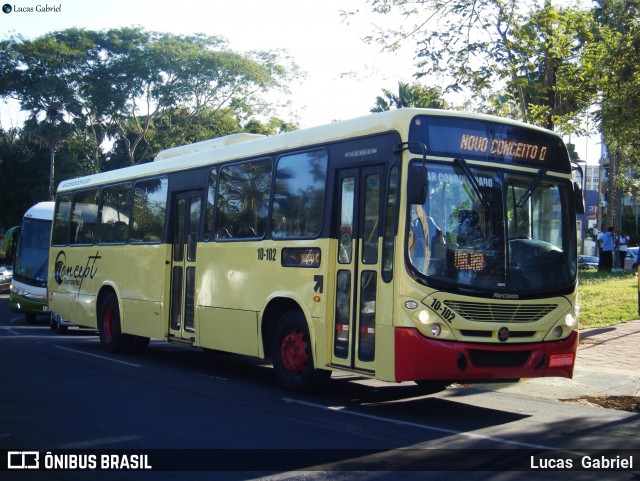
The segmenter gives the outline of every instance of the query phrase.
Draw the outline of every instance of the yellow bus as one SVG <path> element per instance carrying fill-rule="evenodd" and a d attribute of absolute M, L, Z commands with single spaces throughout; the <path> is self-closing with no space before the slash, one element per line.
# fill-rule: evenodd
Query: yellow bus
<path fill-rule="evenodd" d="M 101 344 L 109 351 L 134 351 L 144 349 L 152 337 L 173 343 L 271 359 L 278 382 L 291 390 L 317 388 L 334 370 L 392 382 L 415 381 L 427 391 L 441 390 L 453 381 L 501 380 L 545 376 L 572 377 L 577 345 L 576 211 L 580 210 L 582 194 L 572 180 L 572 168 L 563 139 L 550 131 L 513 121 L 483 115 L 423 109 L 402 109 L 269 137 L 238 134 L 162 151 L 153 162 L 62 182 L 58 187 L 51 239 L 48 292 L 49 307 L 76 324 L 98 329 Z"/>

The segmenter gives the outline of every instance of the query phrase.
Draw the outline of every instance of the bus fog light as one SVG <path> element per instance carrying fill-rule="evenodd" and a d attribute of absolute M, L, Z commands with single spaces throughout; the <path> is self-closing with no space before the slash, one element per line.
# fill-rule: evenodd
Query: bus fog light
<path fill-rule="evenodd" d="M 419 316 L 418 316 L 421 323 L 426 324 L 429 322 L 429 317 L 430 319 L 429 312 L 425 310 L 421 310 L 423 311 L 420 311 Z"/>
<path fill-rule="evenodd" d="M 554 337 L 558 338 L 562 335 L 563 331 L 562 327 L 561 326 L 557 326 L 553 329 L 552 333 Z"/>
<path fill-rule="evenodd" d="M 439 324 L 435 324 L 431 326 L 431 334 L 436 337 L 437 337 L 440 335 L 441 331 L 441 327 Z"/>

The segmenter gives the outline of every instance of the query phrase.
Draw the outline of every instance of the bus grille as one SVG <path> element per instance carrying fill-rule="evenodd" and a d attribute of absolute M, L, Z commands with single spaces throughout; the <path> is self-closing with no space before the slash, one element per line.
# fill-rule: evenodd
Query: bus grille
<path fill-rule="evenodd" d="M 558 307 L 557 304 L 541 304 L 530 305 L 510 303 L 511 304 L 491 304 L 468 302 L 464 302 L 447 300 L 443 303 L 466 319 L 479 322 L 518 323 L 525 323 L 538 321 Z"/>

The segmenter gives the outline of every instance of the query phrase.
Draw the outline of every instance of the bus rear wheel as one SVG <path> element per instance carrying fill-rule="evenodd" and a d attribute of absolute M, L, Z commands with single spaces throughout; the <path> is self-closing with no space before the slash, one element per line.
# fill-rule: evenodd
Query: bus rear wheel
<path fill-rule="evenodd" d="M 119 307 L 117 297 L 114 293 L 110 293 L 105 296 L 99 307 L 98 328 L 100 341 L 103 348 L 109 352 L 121 352 L 129 350 L 132 346 L 133 340 L 132 336 L 122 333 L 121 328 Z"/>
<path fill-rule="evenodd" d="M 310 391 L 321 387 L 330 376 L 332 372 L 314 368 L 312 347 L 306 322 L 302 313 L 294 311 L 285 314 L 277 324 L 273 338 L 272 351 L 272 361 L 276 377 L 280 385 L 290 390 L 297 391 Z"/>

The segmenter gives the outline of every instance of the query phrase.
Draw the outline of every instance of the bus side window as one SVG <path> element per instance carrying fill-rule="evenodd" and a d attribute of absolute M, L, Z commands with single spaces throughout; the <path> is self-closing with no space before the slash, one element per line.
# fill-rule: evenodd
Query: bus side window
<path fill-rule="evenodd" d="M 127 240 L 129 223 L 131 216 L 131 201 L 133 189 L 131 184 L 122 184 L 102 188 L 102 199 L 99 229 L 99 242 L 104 243 L 125 243 Z"/>
<path fill-rule="evenodd" d="M 93 244 L 95 238 L 97 222 L 98 200 L 98 189 L 92 189 L 85 191 L 79 191 L 74 194 L 72 211 L 71 216 L 71 231 L 70 244 Z"/>
<path fill-rule="evenodd" d="M 270 158 L 229 165 L 222 168 L 220 174 L 217 199 L 217 209 L 215 222 L 217 239 L 229 239 L 258 238 L 263 237 L 266 231 L 267 215 L 271 193 L 272 165 Z"/>
<path fill-rule="evenodd" d="M 135 242 L 156 243 L 161 242 L 165 223 L 166 205 L 168 189 L 168 182 L 167 178 L 159 178 L 150 180 L 140 181 L 135 184 L 133 210 L 133 218 L 130 230 L 130 241 Z"/>
<path fill-rule="evenodd" d="M 325 150 L 318 150 L 280 157 L 277 165 L 273 203 L 272 222 L 272 235 L 276 238 L 313 238 L 319 235 L 323 220 L 325 186 L 328 157 Z"/>
<path fill-rule="evenodd" d="M 69 240 L 70 219 L 72 194 L 70 193 L 66 193 L 64 194 L 59 194 L 57 197 L 55 209 L 52 237 L 52 245 L 58 246 L 62 246 L 67 244 Z"/>
<path fill-rule="evenodd" d="M 208 188 L 205 219 L 204 239 L 208 240 L 212 239 L 215 207 L 215 200 L 217 184 L 217 172 L 214 167 L 209 174 Z"/>

